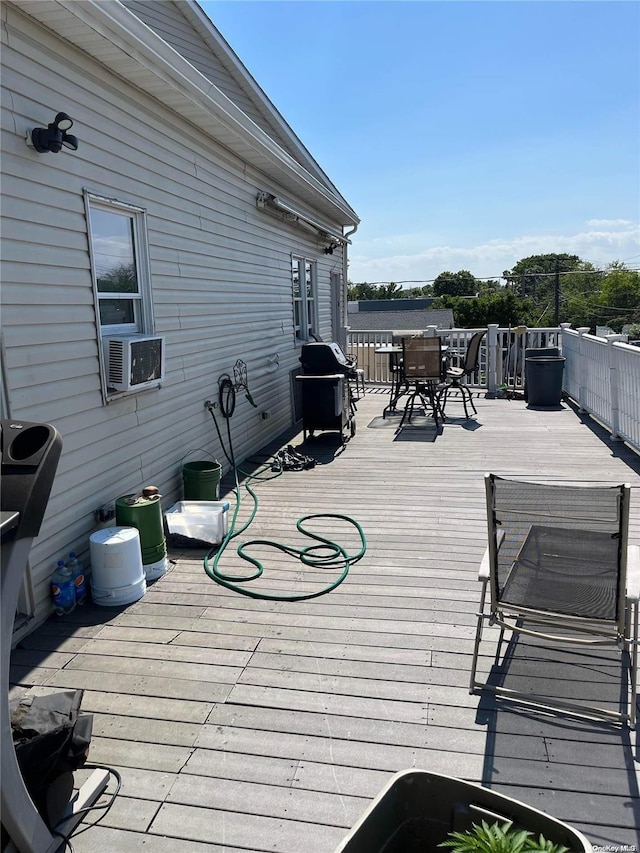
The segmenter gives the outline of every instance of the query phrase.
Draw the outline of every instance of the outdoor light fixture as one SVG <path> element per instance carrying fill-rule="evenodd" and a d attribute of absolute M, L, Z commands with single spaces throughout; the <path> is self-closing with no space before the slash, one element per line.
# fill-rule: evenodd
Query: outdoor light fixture
<path fill-rule="evenodd" d="M 327 231 L 326 227 L 310 218 L 304 213 L 284 202 L 278 197 L 270 193 L 264 192 L 258 192 L 256 199 L 256 206 L 260 209 L 268 210 L 281 214 L 283 220 L 314 233 L 319 239 L 328 241 L 329 245 L 323 250 L 325 254 L 333 254 L 334 250 L 341 245 L 350 244 L 351 240 L 338 234 Z"/>
<path fill-rule="evenodd" d="M 50 152 L 55 153 L 59 152 L 63 146 L 74 151 L 78 149 L 78 141 L 76 137 L 66 132 L 73 126 L 73 121 L 65 112 L 59 112 L 52 123 L 45 127 L 37 127 L 27 132 L 26 143 L 40 153 Z"/>

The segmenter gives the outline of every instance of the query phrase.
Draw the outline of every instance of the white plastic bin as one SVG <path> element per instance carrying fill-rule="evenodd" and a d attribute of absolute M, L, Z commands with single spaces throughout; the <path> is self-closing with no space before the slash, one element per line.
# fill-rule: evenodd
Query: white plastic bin
<path fill-rule="evenodd" d="M 229 501 L 180 501 L 170 507 L 165 513 L 165 521 L 168 535 L 178 543 L 200 545 L 213 545 L 220 544 L 228 532 L 228 513 L 230 506 Z"/>

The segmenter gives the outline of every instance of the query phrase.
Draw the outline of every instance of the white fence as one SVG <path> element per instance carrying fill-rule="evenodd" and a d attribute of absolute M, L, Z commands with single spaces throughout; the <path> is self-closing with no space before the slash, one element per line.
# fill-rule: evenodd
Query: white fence
<path fill-rule="evenodd" d="M 562 330 L 562 355 L 566 358 L 563 382 L 563 388 L 577 403 L 582 410 L 586 411 L 611 430 L 612 437 L 623 439 L 640 452 L 640 348 L 625 343 L 625 336 L 610 335 L 605 338 L 594 337 L 584 329 L 572 330 L 565 326 Z"/>
<path fill-rule="evenodd" d="M 530 329 L 524 327 L 510 328 L 501 328 L 496 325 L 490 325 L 481 345 L 478 368 L 474 375 L 466 381 L 472 387 L 486 388 L 493 394 L 502 386 L 521 390 L 524 383 L 524 349 L 554 346 L 559 347 L 561 329 L 557 327 Z M 391 381 L 388 355 L 375 353 L 378 348 L 392 344 L 403 335 L 420 334 L 419 332 L 402 332 L 390 330 L 352 331 L 348 332 L 347 347 L 349 354 L 357 358 L 359 367 L 364 370 L 365 381 L 376 383 L 386 383 Z M 469 340 L 479 329 L 439 329 L 435 326 L 430 326 L 422 333 L 427 336 L 440 335 L 449 346 L 448 357 L 451 361 L 463 364 Z"/>
<path fill-rule="evenodd" d="M 559 327 L 529 329 L 524 327 L 508 328 L 490 325 L 482 342 L 477 372 L 466 381 L 471 387 L 486 388 L 490 395 L 502 390 L 522 390 L 524 386 L 525 349 L 557 346 L 566 359 L 562 388 L 578 405 L 611 430 L 612 438 L 621 438 L 640 451 L 640 348 L 625 343 L 625 336 L 594 337 L 586 329 L 571 330 L 566 323 Z M 390 383 L 389 356 L 375 352 L 378 348 L 392 344 L 401 336 L 417 333 L 388 330 L 349 331 L 347 342 L 348 353 L 358 358 L 358 366 L 364 369 L 365 382 Z M 463 362 L 469 340 L 478 329 L 442 329 L 432 326 L 423 331 L 426 336 L 440 335 L 449 346 L 448 358 Z"/>

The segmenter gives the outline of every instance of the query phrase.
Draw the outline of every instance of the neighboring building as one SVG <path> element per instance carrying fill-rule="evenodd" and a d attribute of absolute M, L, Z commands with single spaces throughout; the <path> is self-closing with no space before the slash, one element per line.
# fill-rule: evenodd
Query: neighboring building
<path fill-rule="evenodd" d="M 51 613 L 49 579 L 57 559 L 72 549 L 86 557 L 96 509 L 151 482 L 161 488 L 164 506 L 181 497 L 182 461 L 208 453 L 225 460 L 204 400 L 218 398 L 218 378 L 243 359 L 255 408 L 240 394 L 231 425 L 236 457 L 240 461 L 293 423 L 291 376 L 299 367 L 300 347 L 314 332 L 326 340 L 346 338 L 346 246 L 359 218 L 292 131 L 194 0 L 100 0 L 5 0 L 2 4 L 2 278 L 3 326 L 2 417 L 55 424 L 63 436 L 63 452 L 43 528 L 31 552 L 19 637 Z M 45 129 L 36 140 L 40 146 L 63 132 L 78 136 L 58 153 L 39 153 L 24 141 L 36 127 Z M 125 337 L 108 347 L 106 338 Z"/>
<path fill-rule="evenodd" d="M 348 303 L 348 326 L 353 331 L 402 330 L 424 330 L 431 325 L 447 329 L 454 328 L 453 310 L 449 309 L 430 310 L 428 306 L 434 301 L 429 298 L 419 298 L 415 299 L 363 300 Z"/>

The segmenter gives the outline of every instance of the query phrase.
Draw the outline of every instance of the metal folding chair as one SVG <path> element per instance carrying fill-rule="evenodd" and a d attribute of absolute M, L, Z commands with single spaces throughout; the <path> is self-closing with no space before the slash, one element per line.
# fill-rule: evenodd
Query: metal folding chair
<path fill-rule="evenodd" d="M 498 696 L 536 706 L 635 725 L 638 653 L 638 613 L 640 597 L 640 547 L 628 544 L 630 486 L 590 486 L 548 485 L 510 480 L 491 474 L 485 476 L 487 506 L 488 544 L 479 573 L 482 589 L 469 690 L 486 689 Z M 506 629 L 515 637 L 535 638 L 531 649 L 543 648 L 548 661 L 562 665 L 562 649 L 572 645 L 583 648 L 582 667 L 571 667 L 546 695 L 551 682 L 540 663 L 518 688 L 509 688 L 509 669 L 516 658 L 499 658 Z M 587 650 L 598 646 L 608 646 L 619 651 L 621 683 L 615 685 L 615 694 L 596 697 L 598 662 L 586 659 Z M 500 626 L 498 650 L 487 681 L 479 681 L 476 676 L 484 623 Z M 526 663 L 537 654 L 529 649 L 530 659 Z M 485 608 L 488 588 L 489 606 Z M 536 683 L 546 689 L 535 689 Z"/>

